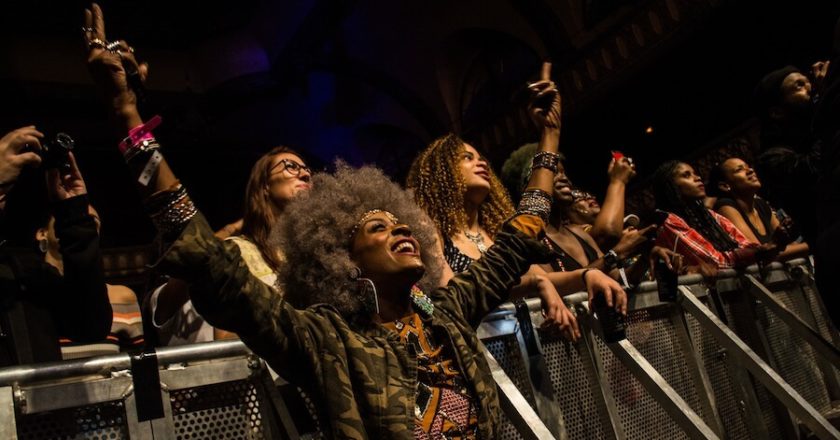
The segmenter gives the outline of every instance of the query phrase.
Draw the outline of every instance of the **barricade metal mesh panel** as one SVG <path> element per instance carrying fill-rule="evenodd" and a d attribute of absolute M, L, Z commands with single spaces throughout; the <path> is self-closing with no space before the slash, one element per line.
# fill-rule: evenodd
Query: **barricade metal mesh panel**
<path fill-rule="evenodd" d="M 694 410 L 698 414 L 702 414 L 696 387 L 673 324 L 669 316 L 673 306 L 668 305 L 649 308 L 633 312 L 629 317 L 630 324 L 627 334 L 628 339 L 650 363 Z"/>
<path fill-rule="evenodd" d="M 507 335 L 486 339 L 482 341 L 488 350 L 493 356 L 526 400 L 533 406 L 534 404 L 534 396 L 527 370 L 518 341 L 514 333 Z"/>
<path fill-rule="evenodd" d="M 686 313 L 686 318 L 692 340 L 701 358 L 714 394 L 717 410 L 725 433 L 729 440 L 750 439 L 749 431 L 744 417 L 742 401 L 736 393 L 732 378 L 728 371 L 725 359 L 727 355 L 726 350 L 721 347 L 711 333 L 703 330 L 698 321 Z"/>
<path fill-rule="evenodd" d="M 534 398 L 521 350 L 515 334 L 511 334 L 482 340 L 488 350 L 523 396 L 533 405 Z M 499 431 L 499 438 L 505 440 L 519 439 L 523 438 L 511 423 L 506 415 L 502 413 L 502 427 Z"/>
<path fill-rule="evenodd" d="M 820 297 L 814 285 L 809 282 L 801 283 L 801 289 L 807 300 L 811 311 L 813 312 L 816 324 L 816 328 L 825 340 L 833 343 L 835 340 L 834 330 L 830 325 L 827 318 L 824 313 L 824 308 Z"/>
<path fill-rule="evenodd" d="M 815 361 L 815 354 L 811 346 L 806 341 L 796 334 L 772 312 L 760 303 L 757 307 L 757 313 L 765 333 L 771 351 L 780 375 L 818 411 L 825 412 L 831 408 L 826 386 L 822 374 Z M 804 298 L 793 294 L 787 291 L 780 291 L 773 294 L 789 309 L 802 316 L 802 307 L 805 307 Z"/>
<path fill-rule="evenodd" d="M 560 406 L 569 439 L 600 439 L 606 437 L 603 424 L 599 417 L 599 405 L 603 406 L 603 401 L 594 397 L 589 379 L 584 362 L 589 362 L 579 344 L 575 345 L 563 339 L 557 332 L 545 331 L 540 331 L 539 335 L 553 388 L 555 399 Z"/>
<path fill-rule="evenodd" d="M 19 439 L 89 439 L 94 440 L 123 439 L 128 437 L 125 409 L 123 401 L 112 401 L 102 403 L 27 415 L 17 415 L 17 432 Z"/>
<path fill-rule="evenodd" d="M 257 439 L 268 438 L 270 431 L 264 426 L 271 420 L 263 420 L 261 410 L 262 406 L 270 407 L 255 385 L 247 379 L 192 388 L 173 390 L 170 394 L 176 439 Z"/>
<path fill-rule="evenodd" d="M 602 357 L 604 372 L 614 395 L 622 425 L 628 438 L 681 439 L 687 436 L 618 359 L 613 354 L 600 337 L 596 337 L 596 345 Z M 678 359 L 674 359 L 676 341 L 672 324 L 657 314 L 651 315 L 652 308 L 627 312 L 627 338 L 683 398 L 694 408 L 697 404 L 696 392 L 689 393 L 685 384 L 691 381 L 680 353 Z"/>
<path fill-rule="evenodd" d="M 740 292 L 727 292 L 719 295 L 724 315 L 731 329 L 755 351 L 758 346 L 758 341 L 754 341 L 746 330 L 746 326 L 754 325 L 753 319 L 747 310 L 746 297 Z M 782 440 L 783 432 L 777 417 L 778 405 L 765 387 L 753 380 L 756 397 L 762 414 L 762 419 L 769 435 L 769 440 Z"/>

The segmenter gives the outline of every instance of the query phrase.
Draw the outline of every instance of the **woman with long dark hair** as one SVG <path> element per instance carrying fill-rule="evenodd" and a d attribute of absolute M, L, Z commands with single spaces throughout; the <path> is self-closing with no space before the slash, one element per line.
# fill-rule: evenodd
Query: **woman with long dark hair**
<path fill-rule="evenodd" d="M 659 167 L 653 177 L 653 187 L 657 208 L 668 213 L 663 225 L 659 228 L 656 241 L 657 245 L 676 252 L 684 257 L 686 267 L 696 266 L 700 269 L 713 271 L 720 268 L 744 266 L 760 260 L 771 259 L 776 253 L 776 243 L 759 244 L 750 242 L 729 220 L 704 206 L 703 202 L 706 197 L 705 186 L 700 177 L 689 164 L 678 161 L 669 161 Z"/>

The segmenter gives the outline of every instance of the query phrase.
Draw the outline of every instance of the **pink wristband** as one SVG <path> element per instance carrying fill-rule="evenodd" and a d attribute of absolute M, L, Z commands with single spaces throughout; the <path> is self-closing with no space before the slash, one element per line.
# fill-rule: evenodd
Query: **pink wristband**
<path fill-rule="evenodd" d="M 153 139 L 151 132 L 162 122 L 162 118 L 158 115 L 156 115 L 147 122 L 130 130 L 127 137 L 122 140 L 119 145 L 120 152 L 123 154 L 132 146 L 144 140 Z"/>

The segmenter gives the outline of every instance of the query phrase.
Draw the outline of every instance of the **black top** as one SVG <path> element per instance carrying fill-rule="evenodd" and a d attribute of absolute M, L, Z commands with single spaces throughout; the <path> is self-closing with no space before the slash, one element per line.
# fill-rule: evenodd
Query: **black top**
<path fill-rule="evenodd" d="M 772 209 L 766 201 L 760 198 L 756 197 L 755 202 L 755 207 L 761 222 L 765 230 L 765 234 L 760 234 L 755 226 L 749 219 L 747 213 L 743 212 L 735 200 L 728 198 L 718 198 L 714 206 L 714 210 L 718 212 L 722 206 L 729 206 L 735 208 L 743 218 L 758 240 L 762 244 L 772 241 Z"/>
<path fill-rule="evenodd" d="M 444 237 L 444 256 L 447 263 L 455 274 L 466 271 L 467 269 L 475 260 L 462 252 L 457 248 L 449 237 Z"/>
<path fill-rule="evenodd" d="M 104 279 L 98 236 L 93 218 L 88 213 L 88 200 L 86 196 L 77 196 L 58 203 L 54 207 L 56 237 L 60 240 L 64 269 L 64 276 L 44 261 L 43 256 L 27 249 L 0 247 L 0 366 L 60 360 L 59 335 L 81 342 L 97 342 L 105 339 L 111 328 L 112 312 Z"/>
<path fill-rule="evenodd" d="M 546 235 L 544 241 L 548 247 L 554 251 L 554 259 L 550 262 L 552 269 L 556 272 L 572 271 L 586 267 L 571 256 L 555 242 Z M 589 262 L 590 263 L 598 259 L 598 252 L 588 242 L 576 234 L 568 228 L 566 228 L 577 240 L 580 244 Z"/>

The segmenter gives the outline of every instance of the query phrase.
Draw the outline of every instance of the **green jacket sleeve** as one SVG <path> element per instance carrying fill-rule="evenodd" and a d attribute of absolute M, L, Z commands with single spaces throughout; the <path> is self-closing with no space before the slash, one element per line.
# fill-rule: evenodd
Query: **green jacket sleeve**
<path fill-rule="evenodd" d="M 274 367 L 304 350 L 314 350 L 320 344 L 322 332 L 317 330 L 324 327 L 326 318 L 309 311 L 296 310 L 284 300 L 281 295 L 252 275 L 234 243 L 220 241 L 215 237 L 203 216 L 199 213 L 194 217 L 168 249 L 157 264 L 163 273 L 185 280 L 189 285 L 191 299 L 198 312 L 213 326 L 237 333 L 240 337 L 255 353 L 264 358 Z"/>
<path fill-rule="evenodd" d="M 516 222 L 508 222 L 497 235 L 493 246 L 464 272 L 456 275 L 446 287 L 436 290 L 431 296 L 436 306 L 462 317 L 474 328 L 479 325 L 484 316 L 508 299 L 510 288 L 520 282 L 520 276 L 529 269 L 530 265 L 547 261 L 550 253 L 549 249 L 536 239 L 536 235 L 542 233 L 542 222 L 537 230 L 524 231 Z"/>

